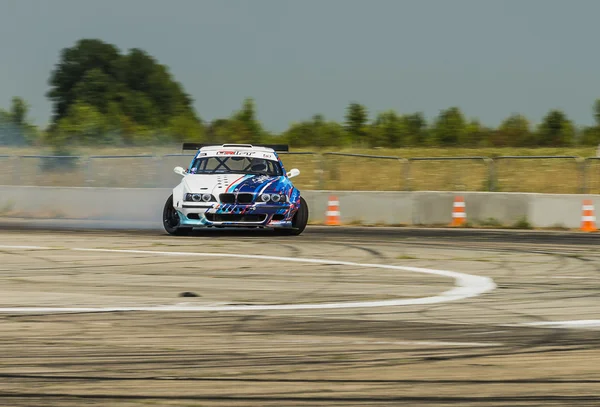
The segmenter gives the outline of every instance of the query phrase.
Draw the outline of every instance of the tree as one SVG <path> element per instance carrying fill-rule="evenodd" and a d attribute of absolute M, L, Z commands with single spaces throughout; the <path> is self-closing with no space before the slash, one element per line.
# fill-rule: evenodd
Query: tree
<path fill-rule="evenodd" d="M 354 143 L 364 143 L 366 140 L 367 131 L 366 127 L 368 120 L 368 111 L 363 105 L 352 102 L 347 108 L 345 119 L 345 124 L 346 130 Z"/>
<path fill-rule="evenodd" d="M 49 134 L 49 140 L 50 144 L 57 148 L 76 143 L 101 143 L 107 132 L 107 124 L 105 118 L 94 106 L 79 102 L 70 107 L 67 114 L 57 124 L 55 131 Z"/>
<path fill-rule="evenodd" d="M 600 128 L 597 126 L 584 127 L 581 133 L 581 137 L 578 144 L 589 146 L 597 146 L 600 142 Z"/>
<path fill-rule="evenodd" d="M 284 140 L 293 147 L 321 147 L 330 146 L 341 147 L 348 144 L 348 138 L 343 128 L 339 123 L 328 121 L 321 115 L 314 115 L 311 120 L 292 124 L 288 130 L 284 134 Z"/>
<path fill-rule="evenodd" d="M 466 147 L 474 147 L 483 146 L 489 139 L 492 132 L 491 130 L 485 127 L 476 119 L 472 119 L 465 127 L 464 133 L 462 135 L 462 139 L 459 140 L 459 145 Z"/>
<path fill-rule="evenodd" d="M 368 140 L 371 147 L 378 146 L 392 148 L 402 147 L 406 144 L 407 134 L 406 124 L 402 117 L 398 115 L 395 111 L 391 110 L 378 114 L 370 129 Z"/>
<path fill-rule="evenodd" d="M 537 138 L 539 146 L 563 146 L 570 145 L 574 142 L 575 134 L 575 128 L 573 124 L 561 110 L 551 110 L 544 118 L 537 131 L 538 135 Z"/>
<path fill-rule="evenodd" d="M 597 127 L 600 127 L 600 99 L 597 99 L 594 104 L 594 109 L 593 107 L 595 122 Z"/>
<path fill-rule="evenodd" d="M 182 114 L 175 116 L 170 120 L 167 132 L 171 139 L 179 141 L 200 142 L 205 141 L 205 131 L 204 127 L 194 116 Z"/>
<path fill-rule="evenodd" d="M 435 139 L 435 143 L 442 146 L 456 146 L 462 140 L 463 140 L 466 127 L 466 122 L 462 113 L 458 107 L 452 107 L 448 109 L 441 111 L 434 125 L 433 131 Z"/>
<path fill-rule="evenodd" d="M 13 97 L 10 112 L 11 121 L 15 124 L 19 126 L 27 126 L 27 116 L 29 108 L 28 104 L 20 97 Z"/>
<path fill-rule="evenodd" d="M 29 121 L 28 117 L 29 105 L 22 97 L 13 97 L 11 101 L 11 105 L 8 111 L 0 109 L 0 145 L 16 145 L 33 144 L 39 141 L 40 137 L 39 129 Z"/>
<path fill-rule="evenodd" d="M 82 39 L 73 46 L 62 50 L 60 58 L 48 81 L 52 89 L 47 94 L 53 103 L 54 115 L 51 130 L 56 130 L 60 122 L 69 115 L 71 120 L 62 124 L 63 132 L 65 123 L 72 122 L 76 110 L 80 115 L 82 106 L 106 117 L 102 121 L 114 126 L 120 125 L 119 134 L 128 135 L 132 131 L 145 132 L 145 139 L 151 132 L 147 129 L 153 129 L 154 134 L 169 132 L 175 127 L 178 134 L 185 133 L 187 137 L 197 139 L 202 137 L 201 124 L 192 107 L 192 100 L 183 90 L 182 86 L 174 80 L 167 67 L 160 64 L 144 51 L 136 48 L 132 49 L 126 54 L 122 54 L 115 46 L 96 39 Z M 199 134 L 191 134 L 194 129 L 198 130 Z M 83 134 L 79 131 L 71 134 Z"/>
<path fill-rule="evenodd" d="M 427 123 L 424 116 L 421 112 L 410 114 L 403 117 L 406 130 L 407 144 L 417 146 L 423 145 L 427 144 Z"/>
<path fill-rule="evenodd" d="M 240 122 L 245 128 L 245 133 L 249 136 L 245 143 L 252 143 L 256 144 L 261 143 L 264 136 L 264 132 L 260 123 L 256 117 L 256 112 L 254 100 L 250 98 L 246 98 L 243 103 L 242 109 L 234 115 L 234 119 Z"/>
<path fill-rule="evenodd" d="M 71 105 L 76 103 L 76 95 L 75 91 L 80 83 L 85 81 L 87 75 L 87 79 L 90 71 L 95 70 L 111 80 L 118 83 L 122 72 L 120 65 L 121 56 L 118 49 L 114 45 L 108 44 L 96 39 L 81 39 L 73 47 L 62 49 L 60 60 L 51 74 L 49 81 L 51 88 L 47 95 L 54 104 L 54 115 L 53 122 L 57 122 L 66 115 Z"/>
<path fill-rule="evenodd" d="M 494 146 L 500 147 L 507 146 L 530 146 L 535 144 L 535 136 L 531 131 L 529 121 L 523 116 L 519 114 L 512 114 L 502 122 L 498 129 L 490 139 L 490 143 Z"/>

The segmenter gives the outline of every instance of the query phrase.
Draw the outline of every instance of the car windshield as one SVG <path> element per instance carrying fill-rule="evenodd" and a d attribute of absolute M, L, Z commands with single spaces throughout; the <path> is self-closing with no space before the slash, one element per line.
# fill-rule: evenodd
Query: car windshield
<path fill-rule="evenodd" d="M 274 176 L 282 176 L 282 171 L 281 167 L 277 161 L 256 158 L 242 157 L 205 157 L 194 160 L 189 172 L 192 174 L 214 174 L 231 173 L 252 174 Z"/>

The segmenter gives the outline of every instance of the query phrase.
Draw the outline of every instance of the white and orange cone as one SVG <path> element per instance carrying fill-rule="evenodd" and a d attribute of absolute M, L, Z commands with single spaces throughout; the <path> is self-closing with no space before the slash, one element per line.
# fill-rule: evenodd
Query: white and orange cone
<path fill-rule="evenodd" d="M 463 226 L 466 222 L 466 215 L 464 198 L 461 196 L 456 196 L 453 205 L 452 217 L 452 221 L 451 226 Z"/>
<path fill-rule="evenodd" d="M 340 212 L 339 201 L 336 196 L 330 196 L 328 202 L 328 206 L 326 214 L 326 225 L 331 226 L 340 226 Z"/>
<path fill-rule="evenodd" d="M 596 224 L 596 220 L 594 212 L 594 206 L 592 200 L 584 200 L 582 207 L 581 230 L 587 232 L 592 232 L 597 231 Z"/>

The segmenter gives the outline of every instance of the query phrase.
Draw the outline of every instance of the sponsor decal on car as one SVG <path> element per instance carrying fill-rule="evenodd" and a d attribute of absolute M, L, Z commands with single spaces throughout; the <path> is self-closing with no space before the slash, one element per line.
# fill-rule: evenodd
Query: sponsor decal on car
<path fill-rule="evenodd" d="M 255 154 L 255 152 L 253 151 L 226 151 L 222 150 L 224 151 L 219 151 L 218 150 L 217 155 L 230 155 L 247 156 L 251 156 Z"/>

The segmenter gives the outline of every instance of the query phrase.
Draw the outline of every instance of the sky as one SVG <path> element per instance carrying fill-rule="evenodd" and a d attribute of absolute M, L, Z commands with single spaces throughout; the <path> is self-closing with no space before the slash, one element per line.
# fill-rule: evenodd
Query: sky
<path fill-rule="evenodd" d="M 260 119 L 268 131 L 281 132 L 293 122 L 305 120 L 320 112 L 328 119 L 342 121 L 347 105 L 354 101 L 365 105 L 373 118 L 378 112 L 393 109 L 400 113 L 422 112 L 431 120 L 443 109 L 458 105 L 468 118 L 477 118 L 486 125 L 495 126 L 512 113 L 523 113 L 535 124 L 551 109 L 561 109 L 580 126 L 593 123 L 592 103 L 600 96 L 600 55 L 598 47 L 600 0 L 587 0 L 0 0 L 0 107 L 8 108 L 12 96 L 22 96 L 31 106 L 31 117 L 38 126 L 49 123 L 52 107 L 46 96 L 48 78 L 62 50 L 82 38 L 96 38 L 115 45 L 124 52 L 131 48 L 142 48 L 166 66 L 192 97 L 199 116 L 206 121 L 228 116 L 240 107 L 244 98 L 254 98 Z"/>

